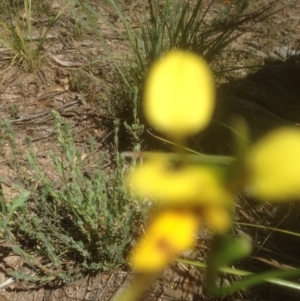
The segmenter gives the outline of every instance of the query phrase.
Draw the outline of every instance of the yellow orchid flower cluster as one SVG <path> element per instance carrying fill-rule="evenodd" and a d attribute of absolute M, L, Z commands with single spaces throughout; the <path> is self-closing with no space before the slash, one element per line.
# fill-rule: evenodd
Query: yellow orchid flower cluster
<path fill-rule="evenodd" d="M 133 192 L 142 198 L 148 198 L 161 204 L 160 208 L 154 215 L 146 232 L 135 247 L 130 256 L 130 262 L 137 272 L 156 273 L 160 271 L 174 259 L 179 254 L 195 245 L 197 232 L 204 223 L 215 233 L 222 234 L 229 230 L 231 226 L 234 201 L 234 192 L 227 188 L 221 172 L 215 166 L 204 164 L 199 164 L 184 162 L 175 162 L 166 155 L 153 153 L 149 160 L 145 160 L 143 164 L 133 169 L 128 175 L 127 184 Z M 215 106 L 215 89 L 213 75 L 205 61 L 197 55 L 187 51 L 173 50 L 165 55 L 152 66 L 146 81 L 144 96 L 144 112 L 149 124 L 158 130 L 168 135 L 177 143 L 182 143 L 187 136 L 204 129 L 210 121 Z M 300 192 L 300 132 L 298 128 L 280 128 L 271 133 L 249 149 L 243 159 L 243 165 L 245 172 L 244 188 L 255 197 L 264 201 L 292 199 L 297 197 Z"/>

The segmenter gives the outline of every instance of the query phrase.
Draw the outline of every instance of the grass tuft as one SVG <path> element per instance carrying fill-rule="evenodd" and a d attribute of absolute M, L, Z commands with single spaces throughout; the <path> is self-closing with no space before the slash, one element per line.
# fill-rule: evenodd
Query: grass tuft
<path fill-rule="evenodd" d="M 3 4 L 0 10 L 0 43 L 4 45 L 12 54 L 11 65 L 16 64 L 23 64 L 31 73 L 38 68 L 42 61 L 43 55 L 43 47 L 47 38 L 49 31 L 54 25 L 68 7 L 70 3 L 68 3 L 57 12 L 57 14 L 52 17 L 46 15 L 49 20 L 45 28 L 41 28 L 37 37 L 33 30 L 33 25 L 34 21 L 33 14 L 34 10 L 32 0 L 24 0 L 23 2 L 19 1 L 13 1 L 11 6 Z"/>

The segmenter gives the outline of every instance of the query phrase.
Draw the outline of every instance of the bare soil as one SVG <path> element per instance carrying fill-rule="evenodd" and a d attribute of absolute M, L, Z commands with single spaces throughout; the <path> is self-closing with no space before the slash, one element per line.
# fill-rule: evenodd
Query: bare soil
<path fill-rule="evenodd" d="M 105 108 L 111 99 L 113 91 L 117 86 L 113 72 L 114 66 L 107 59 L 106 52 L 101 42 L 90 27 L 83 28 L 81 34 L 76 34 L 75 20 L 71 12 L 66 12 L 48 33 L 43 52 L 43 59 L 35 72 L 28 72 L 23 65 L 11 65 L 12 55 L 4 46 L 0 44 L 0 120 L 6 119 L 10 121 L 16 134 L 17 147 L 25 154 L 27 150 L 24 140 L 26 136 L 30 137 L 42 169 L 48 170 L 48 174 L 55 183 L 56 176 L 53 172 L 51 160 L 48 154 L 50 150 L 55 151 L 57 147 L 55 137 L 54 120 L 51 110 L 57 110 L 61 116 L 70 122 L 77 146 L 83 149 L 91 135 L 96 139 L 98 151 L 106 153 L 108 166 L 113 159 L 111 156 L 113 147 L 111 140 L 113 120 L 106 115 Z M 239 68 L 248 64 L 265 65 L 262 75 L 257 73 L 247 76 L 249 70 L 239 70 L 229 73 L 227 80 L 234 81 L 219 87 L 218 105 L 215 120 L 226 123 L 230 114 L 235 113 L 245 116 L 253 129 L 255 139 L 275 126 L 300 123 L 299 87 L 300 57 L 295 57 L 284 63 L 290 56 L 300 54 L 300 4 L 294 0 L 279 1 L 274 8 L 275 14 L 269 18 L 248 25 L 240 30 L 244 34 L 227 47 L 223 57 L 234 66 Z M 42 287 L 35 286 L 21 281 L 13 283 L 0 289 L 0 301 L 25 301 L 109 300 L 131 272 L 125 271 L 115 271 L 108 274 L 100 273 L 66 285 L 57 283 Z M 149 291 L 146 300 L 214 300 L 204 292 L 203 286 L 204 275 L 203 271 L 181 264 L 176 264 L 171 268 L 166 270 Z M 298 212 L 299 208 L 291 205 L 280 211 L 277 207 L 264 206 L 247 200 L 239 204 L 237 208 L 239 219 L 244 222 L 255 223 L 266 220 L 271 224 L 277 221 L 276 225 L 286 222 L 283 212 L 287 215 L 292 211 Z M 267 285 L 260 288 L 218 300 L 279 300 L 285 299 L 292 300 L 300 300 L 300 294 L 281 290 L 281 296 L 273 286 Z M 128 43 L 100 19 L 96 21 L 112 51 L 114 56 L 120 59 L 120 63 L 131 53 Z M 8 164 L 11 154 L 8 146 L 4 145 L 0 152 L 0 175 L 4 180 L 1 186 L 6 200 L 10 200 L 15 195 L 10 186 L 16 179 L 15 170 Z M 218 152 L 231 152 L 227 147 L 230 142 L 220 128 L 213 125 L 201 138 L 207 151 Z M 144 2 L 139 0 L 131 2 L 123 0 L 119 1 L 129 21 L 138 27 L 137 16 L 141 16 Z M 20 258 L 11 254 L 2 257 L 0 244 L 0 284 L 9 279 L 8 271 L 20 264 Z M 103 1 L 98 2 L 90 0 L 92 7 L 103 15 L 124 33 L 124 28 L 116 13 Z M 209 248 L 209 237 L 204 233 L 200 233 L 199 248 L 185 256 L 189 258 L 203 261 Z M 262 233 L 258 231 L 246 231 L 252 237 L 254 244 L 263 246 L 268 242 L 273 243 L 270 233 Z M 266 254 L 267 260 L 252 259 L 244 264 L 247 268 L 260 265 L 262 271 L 273 266 L 275 261 Z M 67 0 L 52 0 L 51 9 L 54 13 L 65 4 Z M 211 16 L 217 13 L 220 5 L 226 5 L 226 1 L 216 1 L 210 12 Z M 293 246 L 295 259 L 299 261 L 299 247 L 295 249 L 296 244 L 288 241 L 285 246 Z M 43 26 L 44 20 L 35 19 L 36 35 Z M 271 2 L 267 0 L 252 0 L 250 5 L 257 6 Z M 85 20 L 79 8 L 75 7 L 76 17 Z M 217 137 L 217 144 L 206 137 Z M 238 227 L 237 231 L 245 231 L 245 228 Z M 228 275 L 223 281 L 232 280 Z M 295 228 L 296 221 L 291 225 Z"/>

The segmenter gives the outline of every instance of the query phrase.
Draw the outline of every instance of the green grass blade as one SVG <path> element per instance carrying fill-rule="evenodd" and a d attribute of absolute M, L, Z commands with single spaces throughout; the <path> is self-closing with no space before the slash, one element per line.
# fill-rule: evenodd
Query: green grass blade
<path fill-rule="evenodd" d="M 239 282 L 229 287 L 221 288 L 215 288 L 216 295 L 231 294 L 239 290 L 251 287 L 259 284 L 265 282 L 285 287 L 293 289 L 300 291 L 300 283 L 297 283 L 285 280 L 279 278 L 295 277 L 300 275 L 300 269 L 296 269 L 284 271 L 280 270 L 280 271 L 276 270 L 259 274 L 255 274 L 251 272 L 233 268 L 223 267 L 219 269 L 219 273 L 223 273 L 236 276 L 240 276 L 244 277 L 251 276 L 251 278 L 246 279 Z M 205 269 L 207 268 L 206 264 L 204 263 L 183 259 L 177 259 L 178 262 L 194 266 Z"/>

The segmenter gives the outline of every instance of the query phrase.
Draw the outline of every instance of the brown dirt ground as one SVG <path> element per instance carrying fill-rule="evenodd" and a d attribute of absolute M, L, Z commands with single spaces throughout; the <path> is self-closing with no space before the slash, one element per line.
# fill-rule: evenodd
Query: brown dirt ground
<path fill-rule="evenodd" d="M 108 139 L 111 134 L 111 129 L 104 110 L 104 103 L 110 100 L 112 88 L 114 84 L 113 67 L 107 59 L 105 49 L 91 29 L 85 29 L 78 38 L 74 33 L 74 18 L 70 12 L 66 12 L 49 32 L 43 51 L 43 60 L 36 72 L 30 73 L 22 66 L 11 66 L 11 55 L 4 46 L 0 44 L 0 120 L 9 119 L 16 134 L 18 148 L 26 153 L 26 147 L 23 141 L 25 136 L 31 137 L 34 149 L 38 156 L 41 167 L 48 170 L 48 174 L 55 182 L 56 176 L 51 170 L 51 161 L 48 155 L 49 150 L 55 151 L 57 147 L 55 143 L 54 121 L 50 110 L 54 109 L 70 122 L 78 146 L 83 148 L 90 135 L 96 138 L 99 152 L 106 152 L 108 163 L 112 160 L 109 154 L 112 147 Z M 261 64 L 268 60 L 284 61 L 292 54 L 299 52 L 300 32 L 300 5 L 294 0 L 278 1 L 275 9 L 281 9 L 267 20 L 263 20 L 255 24 L 249 24 L 242 29 L 243 35 L 231 44 L 224 53 L 224 60 L 232 61 L 232 65 L 238 67 L 248 63 Z M 125 271 L 117 271 L 107 274 L 101 273 L 94 277 L 87 277 L 74 283 L 59 287 L 43 287 L 31 288 L 28 283 L 15 282 L 0 290 L 0 301 L 7 301 L 108 300 L 129 274 Z M 181 264 L 175 264 L 173 268 L 166 270 L 150 291 L 147 300 L 208 300 L 212 299 L 203 292 L 203 272 Z M 101 21 L 97 19 L 97 24 L 102 31 L 115 56 L 121 60 L 130 53 L 128 43 Z M 13 193 L 10 188 L 15 179 L 14 170 L 6 163 L 11 155 L 8 147 L 4 146 L 0 153 L 0 176 L 4 178 L 3 189 L 6 200 L 13 198 Z M 264 292 L 254 290 L 219 300 L 279 300 L 272 292 L 272 288 L 267 287 Z M 142 13 L 143 1 L 125 1 L 120 1 L 129 22 L 138 26 L 135 16 Z M 123 25 L 115 13 L 103 2 L 92 1 L 88 2 L 124 33 Z M 8 265 L 12 269 L 19 264 L 20 258 L 12 255 L 5 258 L 5 265 L 0 262 L 0 284 L 9 278 L 5 270 Z M 188 258 L 204 259 L 208 240 L 205 236 L 205 241 L 195 251 L 188 254 Z M 66 3 L 66 0 L 52 0 L 51 9 L 55 12 Z M 244 216 L 246 221 L 251 222 L 253 217 L 249 217 L 248 211 L 238 207 L 239 214 Z M 221 1 L 216 1 L 216 5 L 211 8 L 211 15 L 218 13 L 219 5 L 226 5 Z M 230 76 L 242 78 L 246 76 L 247 71 L 239 70 Z M 257 6 L 271 1 L 265 0 L 252 0 L 250 5 Z M 43 26 L 43 20 L 36 19 L 36 28 Z M 290 295 L 289 300 L 300 300 L 299 296 Z M 79 8 L 74 7 L 78 18 L 81 14 Z M 78 83 L 82 83 L 84 87 L 78 89 Z M 90 65 L 96 59 L 98 64 Z M 258 205 L 257 212 L 263 209 Z"/>

